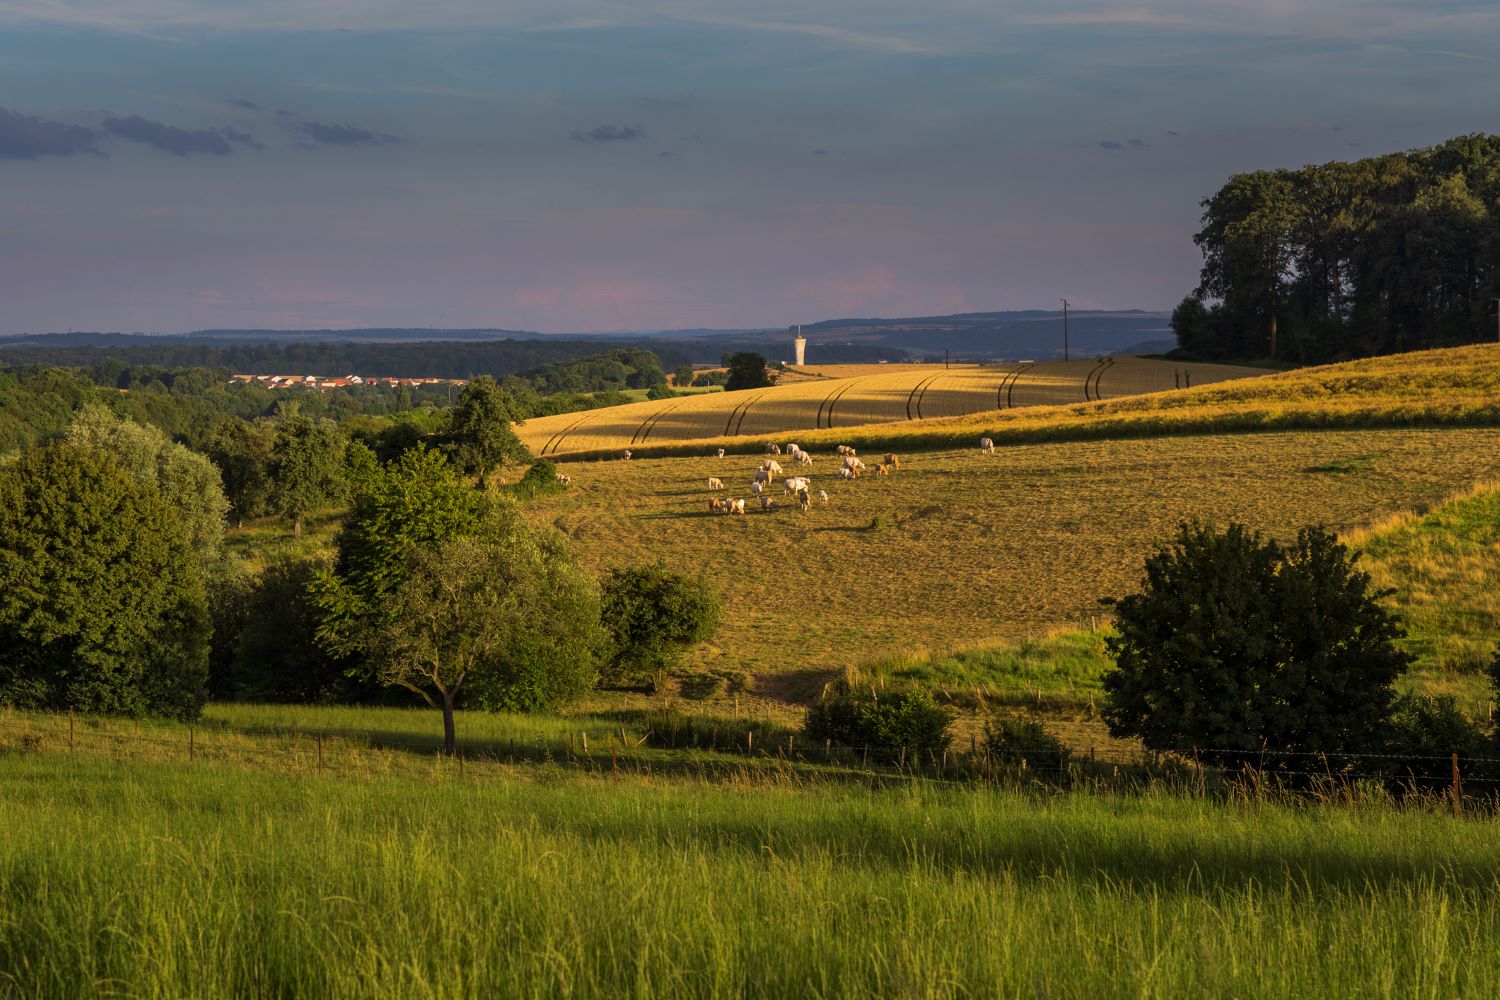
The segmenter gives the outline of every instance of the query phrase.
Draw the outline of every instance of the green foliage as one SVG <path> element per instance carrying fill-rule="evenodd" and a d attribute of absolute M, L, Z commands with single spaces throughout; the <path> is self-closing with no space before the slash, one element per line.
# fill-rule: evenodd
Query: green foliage
<path fill-rule="evenodd" d="M 273 509 L 270 473 L 277 430 L 275 423 L 268 419 L 248 421 L 226 416 L 217 421 L 203 442 L 203 451 L 218 468 L 229 505 L 229 514 L 237 523 L 271 513 Z"/>
<path fill-rule="evenodd" d="M 762 355 L 752 352 L 738 352 L 729 356 L 727 363 L 728 372 L 724 385 L 727 392 L 771 386 L 772 383 L 766 372 L 766 362 Z"/>
<path fill-rule="evenodd" d="M 289 703 L 326 703 L 356 694 L 346 674 L 348 664 L 324 650 L 316 637 L 321 618 L 310 592 L 318 573 L 318 563 L 308 560 L 274 562 L 262 572 L 248 600 L 244 625 L 237 640 L 228 695 L 249 700 Z"/>
<path fill-rule="evenodd" d="M 620 683 L 653 679 L 676 664 L 691 645 L 708 640 L 722 620 L 722 607 L 706 580 L 671 572 L 663 562 L 636 567 L 612 569 L 604 579 L 601 620 L 610 638 L 604 674 L 609 682 Z"/>
<path fill-rule="evenodd" d="M 1394 696 L 1392 684 L 1411 659 L 1394 645 L 1402 632 L 1347 549 L 1333 536 L 1315 527 L 1301 530 L 1295 542 L 1285 547 L 1235 523 L 1221 533 L 1201 524 L 1183 524 L 1175 542 L 1147 558 L 1142 590 L 1116 602 L 1116 635 L 1105 640 L 1116 665 L 1102 680 L 1109 699 L 1105 717 L 1113 736 L 1139 737 L 1148 749 L 1189 752 L 1197 748 L 1205 758 L 1232 764 L 1261 750 L 1325 752 L 1378 750 L 1381 731 Z"/>
<path fill-rule="evenodd" d="M 867 748 L 883 757 L 897 757 L 901 752 L 938 751 L 946 748 L 951 738 L 948 731 L 953 716 L 922 689 L 912 688 L 903 690 L 858 692 L 848 691 L 829 694 L 807 710 L 804 731 L 809 738 L 819 741 L 828 740 L 854 748 Z"/>
<path fill-rule="evenodd" d="M 984 727 L 984 745 L 989 756 L 1004 763 L 1019 764 L 1024 761 L 1031 767 L 1046 770 L 1061 770 L 1066 768 L 1071 755 L 1065 744 L 1039 721 L 1013 716 L 996 715 L 987 720 Z"/>
<path fill-rule="evenodd" d="M 268 470 L 271 506 L 276 512 L 293 521 L 295 534 L 300 536 L 303 517 L 314 509 L 344 499 L 347 495 L 348 485 L 344 471 L 345 443 L 336 425 L 331 421 L 311 418 L 301 413 L 298 407 L 292 406 L 278 419 Z"/>
<path fill-rule="evenodd" d="M 692 364 L 688 363 L 684 363 L 676 367 L 672 374 L 672 379 L 673 385 L 679 388 L 686 387 L 692 384 L 694 376 L 694 370 Z"/>
<path fill-rule="evenodd" d="M 558 480 L 558 472 L 556 464 L 548 459 L 536 459 L 520 480 L 508 488 L 508 492 L 519 499 L 526 500 L 559 492 L 566 488 L 564 484 Z"/>
<path fill-rule="evenodd" d="M 1406 695 L 1396 701 L 1391 712 L 1386 751 L 1387 757 L 1380 758 L 1380 769 L 1399 779 L 1416 780 L 1421 784 L 1447 785 L 1451 780 L 1451 754 L 1458 754 L 1460 758 L 1489 758 L 1493 756 L 1492 747 L 1483 730 L 1461 711 L 1450 696 L 1431 697 Z M 1471 777 L 1493 774 L 1493 765 L 1478 766 L 1465 760 L 1462 766 Z"/>
<path fill-rule="evenodd" d="M 1437 146 L 1359 160 L 1238 174 L 1204 202 L 1203 228 L 1195 237 L 1204 259 L 1199 288 L 1174 312 L 1173 325 L 1183 350 L 1204 358 L 1277 358 L 1310 363 L 1495 339 L 1495 324 L 1484 308 L 1500 291 L 1500 277 L 1495 268 L 1500 237 L 1500 137 L 1476 134 L 1456 138 Z"/>
<path fill-rule="evenodd" d="M 695 387 L 721 386 L 725 385 L 729 377 L 729 371 L 722 369 L 716 369 L 700 373 L 693 377 L 691 385 Z"/>
<path fill-rule="evenodd" d="M 530 459 L 529 451 L 516 435 L 512 425 L 524 416 L 513 397 L 488 376 L 479 376 L 466 385 L 450 414 L 444 445 L 458 467 L 468 474 L 476 475 L 482 488 L 490 471 L 506 463 Z"/>
<path fill-rule="evenodd" d="M 65 439 L 70 445 L 102 451 L 114 456 L 124 469 L 139 482 L 155 487 L 173 510 L 190 544 L 205 563 L 216 558 L 222 549 L 226 514 L 229 508 L 218 469 L 208 458 L 172 441 L 161 431 L 118 416 L 98 404 L 83 409 L 69 428 Z"/>
<path fill-rule="evenodd" d="M 654 401 L 659 400 L 675 398 L 681 394 L 663 384 L 657 384 L 650 387 L 646 394 L 646 399 Z"/>
<path fill-rule="evenodd" d="M 491 502 L 487 496 L 469 487 L 436 451 L 413 450 L 405 453 L 368 480 L 355 502 L 335 541 L 337 556 L 335 564 L 318 574 L 313 587 L 322 618 L 318 632 L 327 649 L 340 655 L 353 655 L 365 650 L 367 619 L 376 612 L 385 597 L 406 578 L 410 553 L 418 547 L 431 545 L 476 531 Z"/>
<path fill-rule="evenodd" d="M 180 514 L 151 485 L 138 481 L 111 456 L 95 449 L 55 445 L 26 452 L 17 463 L 0 473 L 0 701 L 16 706 L 136 715 L 196 716 L 203 704 L 208 665 L 209 627 L 200 563 L 182 529 Z"/>

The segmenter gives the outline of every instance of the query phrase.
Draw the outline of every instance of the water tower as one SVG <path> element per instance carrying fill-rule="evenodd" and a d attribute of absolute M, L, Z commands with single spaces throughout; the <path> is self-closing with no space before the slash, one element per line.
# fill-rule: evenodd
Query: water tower
<path fill-rule="evenodd" d="M 802 334 L 800 325 L 788 327 L 788 332 L 792 334 L 793 338 L 795 357 L 795 367 L 801 367 L 805 365 L 805 351 L 807 343 L 806 337 Z"/>

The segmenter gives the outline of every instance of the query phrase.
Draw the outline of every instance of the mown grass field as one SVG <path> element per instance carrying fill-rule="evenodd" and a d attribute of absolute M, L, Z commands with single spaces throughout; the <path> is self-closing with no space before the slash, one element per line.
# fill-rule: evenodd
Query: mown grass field
<path fill-rule="evenodd" d="M 545 767 L 486 780 L 474 772 L 416 777 L 263 773 L 205 763 L 111 763 L 43 753 L 0 754 L 0 994 L 19 998 L 77 996 L 180 997 L 882 997 L 1491 996 L 1500 990 L 1500 852 L 1491 818 L 1455 819 L 1436 808 L 1215 802 L 1161 791 L 1130 795 L 922 785 L 877 791 L 846 785 L 557 776 Z"/>
<path fill-rule="evenodd" d="M 942 648 L 988 640 L 1039 637 L 1055 628 L 1086 629 L 1106 615 L 1098 600 L 1133 590 L 1145 555 L 1186 519 L 1237 520 L 1284 538 L 1306 523 L 1346 530 L 1418 507 L 1430 507 L 1472 483 L 1500 476 L 1500 428 L 1417 429 L 1296 431 L 1022 444 L 986 456 L 974 449 L 909 453 L 894 476 L 845 482 L 832 475 L 834 460 L 822 456 L 813 467 L 813 489 L 827 488 L 831 502 L 802 516 L 795 507 L 731 518 L 708 513 L 706 479 L 713 474 L 729 483 L 728 494 L 745 497 L 756 457 L 660 458 L 570 464 L 571 489 L 528 505 L 536 520 L 567 532 L 579 559 L 594 570 L 661 559 L 680 571 L 706 573 L 727 607 L 724 626 L 694 660 L 699 667 L 734 666 L 774 680 L 769 685 L 799 699 L 815 694 L 823 680 L 846 667 L 923 646 Z"/>
<path fill-rule="evenodd" d="M 635 404 L 529 420 L 518 429 L 521 439 L 538 455 L 597 452 L 702 439 L 764 438 L 796 431 L 858 426 L 959 416 L 1000 409 L 1081 402 L 1147 393 L 1262 374 L 1260 369 L 1127 358 L 985 366 L 963 365 L 946 368 L 940 365 L 834 366 L 829 371 L 853 373 L 831 379 L 813 379 L 757 390 Z"/>

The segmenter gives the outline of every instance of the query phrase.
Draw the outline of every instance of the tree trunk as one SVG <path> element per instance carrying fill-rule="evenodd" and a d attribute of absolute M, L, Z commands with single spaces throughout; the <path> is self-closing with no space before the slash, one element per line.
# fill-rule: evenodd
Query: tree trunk
<path fill-rule="evenodd" d="M 1272 359 L 1276 358 L 1277 344 L 1278 325 L 1276 316 L 1274 312 L 1270 318 L 1270 347 L 1269 352 Z"/>
<path fill-rule="evenodd" d="M 444 750 L 446 755 L 452 757 L 456 752 L 456 746 L 454 716 L 454 695 L 451 691 L 443 694 L 442 708 L 444 725 Z"/>

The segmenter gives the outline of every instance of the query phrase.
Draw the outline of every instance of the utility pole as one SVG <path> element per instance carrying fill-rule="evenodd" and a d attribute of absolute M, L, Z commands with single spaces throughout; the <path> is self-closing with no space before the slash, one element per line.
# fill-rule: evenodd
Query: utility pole
<path fill-rule="evenodd" d="M 1069 342 L 1068 337 L 1069 333 L 1068 324 L 1068 313 L 1069 303 L 1066 298 L 1062 298 L 1064 326 L 1064 361 L 1069 360 Z"/>

